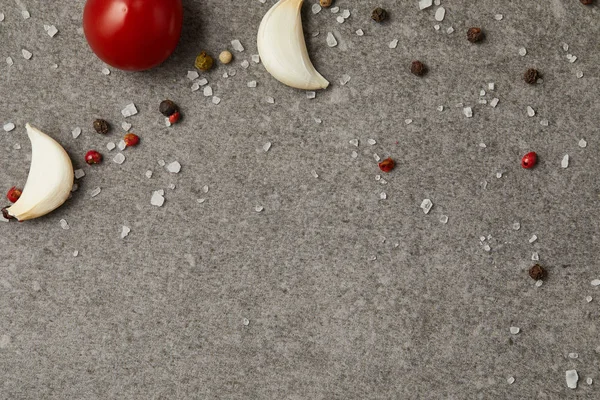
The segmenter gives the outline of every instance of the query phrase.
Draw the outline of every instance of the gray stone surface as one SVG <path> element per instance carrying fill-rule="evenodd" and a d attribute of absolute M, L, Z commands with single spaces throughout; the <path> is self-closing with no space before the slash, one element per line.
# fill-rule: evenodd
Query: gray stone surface
<path fill-rule="evenodd" d="M 25 182 L 30 148 L 23 127 L 29 121 L 59 140 L 85 174 L 71 200 L 49 216 L 24 223 L 0 224 L 0 399 L 517 399 L 600 398 L 597 386 L 584 383 L 589 376 L 600 382 L 599 289 L 589 283 L 600 276 L 598 257 L 599 234 L 600 20 L 599 6 L 585 7 L 578 0 L 510 1 L 506 0 L 442 1 L 448 13 L 436 32 L 435 7 L 419 12 L 416 1 L 337 1 L 338 6 L 351 9 L 352 17 L 340 25 L 328 9 L 312 15 L 309 0 L 302 10 L 309 50 L 317 67 L 333 84 L 310 101 L 303 92 L 282 86 L 251 60 L 259 21 L 273 1 L 185 0 L 185 26 L 180 47 L 165 64 L 147 73 L 101 72 L 105 66 L 89 50 L 79 29 L 84 1 L 0 1 L 0 48 L 0 123 L 15 122 L 17 130 L 0 133 L 0 180 L 2 192 Z M 199 91 L 193 93 L 187 75 L 199 50 L 207 50 L 215 56 L 238 38 L 246 48 L 227 69 L 221 66 L 204 75 L 222 102 L 216 106 Z M 138 148 L 125 150 L 126 162 L 117 166 L 105 144 L 121 140 L 121 109 L 133 101 L 140 113 L 127 119 L 143 140 Z M 172 98 L 183 108 L 183 121 L 169 129 L 156 109 L 163 98 Z M 540 288 L 526 274 L 535 251 L 550 274 Z M 380 183 L 373 153 L 396 158 L 399 166 Z M 475 46 L 465 40 L 466 28 L 476 25 L 485 29 L 487 41 Z M 105 138 L 92 131 L 92 121 L 99 116 L 109 120 L 115 129 Z M 540 69 L 544 84 L 528 87 L 521 78 L 528 66 Z M 379 4 L 390 10 L 390 20 L 380 26 L 369 20 L 370 11 Z M 105 154 L 105 163 L 89 168 L 82 157 L 92 147 Z M 520 157 L 532 149 L 541 157 L 537 169 L 522 170 Z M 430 69 L 421 80 L 407 71 L 412 59 L 421 59 Z M 576 390 L 567 389 L 565 371 L 576 368 L 581 379 Z M 478 104 L 480 89 L 486 89 L 485 99 L 500 98 L 498 108 Z M 182 163 L 180 174 L 168 173 L 157 161 Z M 163 208 L 149 204 L 153 191 L 165 190 Z M 426 197 L 435 204 L 428 216 L 418 207 Z M 42 25 L 55 24 L 60 33 L 50 39 Z M 324 41 L 331 30 L 340 44 L 330 49 Z M 473 108 L 474 116 L 467 120 L 457 102 Z M 20 17 L 20 2 L 31 12 L 30 20 Z M 489 236 L 490 252 L 485 251 L 479 236 Z M 564 154 L 571 156 L 568 169 L 560 168 Z M 344 87 L 338 83 L 344 73 L 352 78 Z M 84 132 L 75 140 L 70 132 L 77 126 Z M 23 47 L 34 54 L 29 61 L 21 56 Z M 88 192 L 98 186 L 102 192 L 92 199 Z M 527 117 L 526 106 L 536 109 L 536 117 Z M 71 229 L 62 230 L 59 220 L 66 219 Z M 568 63 L 567 53 L 578 56 L 576 63 Z M 396 50 L 387 46 L 394 38 L 399 40 Z M 15 62 L 10 68 L 3 61 L 9 55 Z M 587 149 L 577 146 L 581 138 L 587 139 Z M 123 225 L 132 230 L 121 240 Z M 348 142 L 360 138 L 358 149 Z M 221 77 L 233 68 L 234 77 Z M 485 87 L 495 81 L 495 92 Z"/>

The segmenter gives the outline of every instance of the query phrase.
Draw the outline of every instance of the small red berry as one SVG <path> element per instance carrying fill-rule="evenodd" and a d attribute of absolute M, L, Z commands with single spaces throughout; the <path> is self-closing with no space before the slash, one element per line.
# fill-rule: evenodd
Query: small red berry
<path fill-rule="evenodd" d="M 174 124 L 178 122 L 180 118 L 181 117 L 180 112 L 176 111 L 168 117 L 171 124 Z"/>
<path fill-rule="evenodd" d="M 135 146 L 139 143 L 140 139 L 137 135 L 132 133 L 129 133 L 124 136 L 124 141 L 127 147 L 131 147 Z"/>
<path fill-rule="evenodd" d="M 102 155 L 98 152 L 94 150 L 91 150 L 87 152 L 85 156 L 85 160 L 89 165 L 96 164 L 100 163 L 102 160 Z"/>
<path fill-rule="evenodd" d="M 395 163 L 393 159 L 391 158 L 387 158 L 379 163 L 378 165 L 381 171 L 388 173 L 395 167 Z"/>
<path fill-rule="evenodd" d="M 523 168 L 528 169 L 532 168 L 536 165 L 537 161 L 537 154 L 534 152 L 530 152 L 523 156 L 521 164 Z"/>
<path fill-rule="evenodd" d="M 8 192 L 6 197 L 11 203 L 15 203 L 20 197 L 22 193 L 22 190 L 15 187 L 12 187 Z"/>

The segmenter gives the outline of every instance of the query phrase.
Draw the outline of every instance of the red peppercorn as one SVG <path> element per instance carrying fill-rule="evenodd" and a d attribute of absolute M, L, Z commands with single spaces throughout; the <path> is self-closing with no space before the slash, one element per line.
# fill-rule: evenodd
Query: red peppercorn
<path fill-rule="evenodd" d="M 528 169 L 532 168 L 536 165 L 537 161 L 537 154 L 534 152 L 528 152 L 522 159 L 521 164 L 523 168 Z"/>
<path fill-rule="evenodd" d="M 388 173 L 395 167 L 395 163 L 393 159 L 391 158 L 387 158 L 379 163 L 378 165 L 381 171 Z"/>
<path fill-rule="evenodd" d="M 131 147 L 135 146 L 139 143 L 140 139 L 137 135 L 132 133 L 129 133 L 124 136 L 124 141 L 127 147 Z"/>
<path fill-rule="evenodd" d="M 8 192 L 6 197 L 11 203 L 15 203 L 20 197 L 22 193 L 22 190 L 15 187 L 12 187 Z"/>
<path fill-rule="evenodd" d="M 87 152 L 85 156 L 85 160 L 89 165 L 96 164 L 100 163 L 102 160 L 102 155 L 98 152 L 94 150 L 91 150 Z"/>
<path fill-rule="evenodd" d="M 178 122 L 180 118 L 181 117 L 180 112 L 177 111 L 168 117 L 171 124 L 174 124 Z"/>

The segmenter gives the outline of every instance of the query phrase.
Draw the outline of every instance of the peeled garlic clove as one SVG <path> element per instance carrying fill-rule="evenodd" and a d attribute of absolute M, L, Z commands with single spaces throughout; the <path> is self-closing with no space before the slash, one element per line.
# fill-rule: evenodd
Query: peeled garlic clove
<path fill-rule="evenodd" d="M 258 51 L 263 64 L 267 70 L 274 78 L 287 85 L 299 89 L 309 90 L 324 89 L 330 84 L 323 76 L 316 71 L 309 57 L 304 38 L 301 16 L 301 8 L 304 0 L 279 0 L 266 14 L 263 18 L 259 28 L 257 40 Z"/>
<path fill-rule="evenodd" d="M 54 210 L 63 204 L 69 196 L 74 183 L 74 172 L 70 158 L 62 146 L 49 136 L 37 129 L 27 124 L 26 128 L 32 147 L 32 159 L 28 178 L 19 200 L 9 207 L 3 210 L 5 214 L 20 221 L 24 221 L 42 216 Z"/>

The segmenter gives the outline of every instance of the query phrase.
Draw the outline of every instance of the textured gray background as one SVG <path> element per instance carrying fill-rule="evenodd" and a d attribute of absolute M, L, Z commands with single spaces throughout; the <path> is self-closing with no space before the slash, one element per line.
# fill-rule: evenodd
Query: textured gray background
<path fill-rule="evenodd" d="M 100 74 L 104 66 L 90 51 L 80 31 L 83 1 L 22 1 L 32 16 L 23 21 L 17 1 L 0 0 L 0 9 L 7 17 L 0 25 L 0 123 L 13 121 L 18 129 L 0 133 L 0 191 L 26 181 L 30 147 L 23 128 L 26 121 L 38 126 L 61 142 L 86 174 L 73 198 L 49 216 L 24 223 L 0 223 L 0 399 L 345 399 L 600 398 L 598 386 L 585 384 L 586 376 L 600 381 L 600 291 L 589 283 L 600 276 L 598 257 L 600 84 L 600 9 L 581 6 L 578 0 L 498 1 L 442 1 L 448 12 L 439 32 L 434 30 L 434 8 L 419 12 L 415 1 L 337 1 L 353 15 L 341 25 L 328 10 L 314 15 L 304 6 L 304 24 L 311 57 L 332 86 L 312 99 L 273 80 L 260 64 L 241 69 L 240 62 L 256 53 L 255 37 L 260 20 L 273 2 L 217 0 L 185 1 L 185 27 L 179 48 L 165 64 L 149 72 Z M 201 49 L 216 55 L 236 38 L 246 47 L 231 66 L 238 74 L 225 80 L 222 65 L 205 75 L 222 101 L 217 107 L 199 91 L 192 93 L 186 74 Z M 133 101 L 141 112 L 128 120 L 142 139 L 140 147 L 125 150 L 126 163 L 115 165 L 105 145 L 122 137 L 120 109 Z M 163 98 L 172 98 L 182 107 L 185 120 L 168 130 L 156 108 Z M 527 274 L 535 250 L 550 274 L 539 289 Z M 399 166 L 380 183 L 373 153 L 396 158 Z M 465 40 L 466 27 L 480 25 L 488 33 L 486 42 L 473 46 Z M 498 108 L 477 104 L 480 90 L 495 81 L 497 89 L 484 98 L 500 97 Z M 533 65 L 544 74 L 543 85 L 525 86 L 521 74 Z M 108 119 L 116 129 L 106 138 L 90 129 L 96 117 Z M 370 11 L 379 4 L 388 9 L 392 18 L 381 26 L 369 20 Z M 408 63 L 420 58 L 431 70 L 423 80 L 409 74 Z M 522 154 L 537 150 L 541 163 L 532 171 L 519 167 Z M 103 152 L 107 161 L 91 168 L 82 159 L 91 147 Z M 578 390 L 567 390 L 564 373 L 574 367 L 581 377 Z M 156 164 L 159 159 L 180 161 L 183 170 L 175 176 Z M 151 192 L 166 189 L 166 203 L 161 209 L 150 205 Z M 333 31 L 340 44 L 332 49 L 324 44 L 327 31 Z M 425 197 L 436 204 L 428 216 L 418 207 Z M 60 32 L 54 39 L 44 33 L 43 24 L 55 24 Z M 474 116 L 467 120 L 456 103 L 473 106 Z M 568 43 L 577 63 L 569 63 L 561 43 Z M 492 235 L 490 253 L 480 243 L 481 236 Z M 125 240 L 119 238 L 123 224 L 133 230 Z M 564 154 L 571 156 L 569 169 L 559 167 Z M 23 47 L 34 53 L 28 62 L 19 54 Z M 338 83 L 343 73 L 352 76 L 346 87 Z M 71 137 L 72 128 L 84 128 L 78 140 Z M 538 111 L 533 119 L 525 113 L 528 104 Z M 102 194 L 92 199 L 88 191 L 99 186 Z M 509 334 L 510 325 L 522 328 L 520 335 Z M 397 50 L 387 48 L 393 38 L 400 40 Z M 355 137 L 362 141 L 358 149 L 347 142 Z M 69 231 L 60 228 L 62 217 L 71 225 Z M 256 89 L 245 86 L 250 79 L 259 81 Z M 16 61 L 10 68 L 3 61 L 8 55 Z M 438 220 L 443 213 L 450 217 L 446 226 Z M 520 46 L 527 47 L 527 57 L 518 56 Z M 269 140 L 273 145 L 267 154 L 261 148 Z M 586 149 L 577 146 L 582 137 L 589 143 Z M 540 239 L 532 245 L 527 241 L 533 233 Z M 362 27 L 365 37 L 353 34 Z"/>

